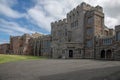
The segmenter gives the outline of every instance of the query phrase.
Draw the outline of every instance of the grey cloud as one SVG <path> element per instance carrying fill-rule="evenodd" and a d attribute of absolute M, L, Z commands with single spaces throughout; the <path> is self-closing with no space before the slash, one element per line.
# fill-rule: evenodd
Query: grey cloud
<path fill-rule="evenodd" d="M 107 5 L 107 7 L 106 5 L 104 9 L 107 16 L 108 15 L 110 17 L 118 18 L 119 15 L 120 17 L 120 5 L 117 5 L 113 7 L 109 5 Z"/>

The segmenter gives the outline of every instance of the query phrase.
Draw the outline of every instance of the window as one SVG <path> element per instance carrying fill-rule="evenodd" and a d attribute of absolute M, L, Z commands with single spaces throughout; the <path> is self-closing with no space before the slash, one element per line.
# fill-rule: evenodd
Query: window
<path fill-rule="evenodd" d="M 73 18 L 75 15 L 76 14 L 73 14 Z"/>
<path fill-rule="evenodd" d="M 65 29 L 65 36 L 67 36 L 67 29 Z"/>
<path fill-rule="evenodd" d="M 50 41 L 47 41 L 47 46 L 45 47 L 50 47 Z"/>
<path fill-rule="evenodd" d="M 77 10 L 77 15 L 79 15 L 79 12 Z"/>
<path fill-rule="evenodd" d="M 93 42 L 94 41 L 90 40 L 88 41 L 87 42 L 87 47 L 92 47 L 93 46 Z"/>
<path fill-rule="evenodd" d="M 117 37 L 118 42 L 120 39 L 120 32 L 118 32 Z"/>
<path fill-rule="evenodd" d="M 91 24 L 93 23 L 93 17 L 89 17 L 88 20 L 89 21 L 86 23 Z"/>
<path fill-rule="evenodd" d="M 71 21 L 71 16 L 69 16 L 69 17 Z"/>
<path fill-rule="evenodd" d="M 76 27 L 74 26 L 74 22 L 71 23 L 72 27 Z"/>
<path fill-rule="evenodd" d="M 79 26 L 78 25 L 78 20 L 75 21 L 71 23 L 71 28 Z"/>
<path fill-rule="evenodd" d="M 76 20 L 75 23 L 75 27 L 78 26 L 78 20 Z"/>
<path fill-rule="evenodd" d="M 112 39 L 110 38 L 106 39 L 103 39 L 103 45 L 108 45 L 112 44 Z"/>
<path fill-rule="evenodd" d="M 68 31 L 68 42 L 71 42 L 71 35 L 72 35 L 71 31 Z"/>
<path fill-rule="evenodd" d="M 87 35 L 91 35 L 93 33 L 93 29 L 91 28 L 89 29 L 87 29 Z"/>

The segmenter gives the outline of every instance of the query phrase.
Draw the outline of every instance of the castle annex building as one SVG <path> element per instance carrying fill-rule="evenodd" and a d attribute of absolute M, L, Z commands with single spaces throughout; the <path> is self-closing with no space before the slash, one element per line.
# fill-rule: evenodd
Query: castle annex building
<path fill-rule="evenodd" d="M 98 6 L 94 7 L 90 5 L 83 2 L 67 14 L 65 19 L 57 21 L 51 23 L 51 31 L 52 41 L 51 45 L 53 58 L 89 58 L 94 59 L 120 59 L 120 26 L 116 26 L 115 29 L 110 29 L 105 26 L 104 21 L 104 17 L 103 8 L 100 6 Z"/>
<path fill-rule="evenodd" d="M 25 34 L 21 36 L 10 36 L 10 43 L 2 44 L 0 46 L 0 54 L 12 54 L 23 55 L 27 55 L 40 56 L 44 56 L 51 57 L 51 36 L 49 35 L 45 35 L 37 33 L 35 33 L 31 35 L 29 34 Z"/>
<path fill-rule="evenodd" d="M 24 55 L 44 56 L 47 56 L 53 58 L 80 58 L 99 59 L 116 60 L 120 60 L 120 25 L 115 26 L 115 29 L 108 28 L 104 23 L 104 15 L 103 8 L 100 6 L 96 6 L 94 7 L 90 5 L 83 2 L 75 8 L 68 13 L 67 12 L 66 18 L 61 20 L 57 21 L 51 23 L 51 34 L 49 35 L 45 35 L 36 33 L 31 35 L 29 34 L 25 34 L 21 36 L 11 36 L 10 39 L 10 44 L 1 44 L 0 47 L 0 53 L 4 53 Z"/>

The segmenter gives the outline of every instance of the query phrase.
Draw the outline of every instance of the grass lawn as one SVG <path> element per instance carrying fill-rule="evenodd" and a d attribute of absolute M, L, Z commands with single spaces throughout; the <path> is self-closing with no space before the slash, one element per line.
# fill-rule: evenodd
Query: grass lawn
<path fill-rule="evenodd" d="M 0 54 L 0 63 L 4 63 L 14 61 L 18 61 L 25 60 L 38 59 L 48 59 L 46 57 L 34 56 L 30 56 L 18 55 L 10 55 Z"/>

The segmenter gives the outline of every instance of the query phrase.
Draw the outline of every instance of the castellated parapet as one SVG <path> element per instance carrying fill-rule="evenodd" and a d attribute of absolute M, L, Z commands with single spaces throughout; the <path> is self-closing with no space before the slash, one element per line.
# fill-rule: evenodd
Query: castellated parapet
<path fill-rule="evenodd" d="M 103 12 L 103 8 L 101 6 L 97 5 L 95 8 L 97 11 L 102 12 Z"/>
<path fill-rule="evenodd" d="M 67 22 L 66 18 L 59 20 L 51 23 L 51 26 L 54 26 L 59 24 L 63 24 L 67 23 Z"/>
<path fill-rule="evenodd" d="M 67 24 L 67 21 L 65 17 L 64 19 L 56 21 L 51 23 L 51 26 L 52 30 L 54 29 L 58 29 L 62 27 L 60 26 Z"/>
<path fill-rule="evenodd" d="M 87 4 L 84 2 L 82 3 L 72 10 L 68 13 L 67 12 L 67 17 L 72 16 L 72 14 L 77 14 L 83 11 L 87 11 L 90 10 L 88 11 L 93 10 L 103 13 L 103 8 L 102 7 L 98 5 L 96 7 L 90 6 L 92 5 Z"/>

